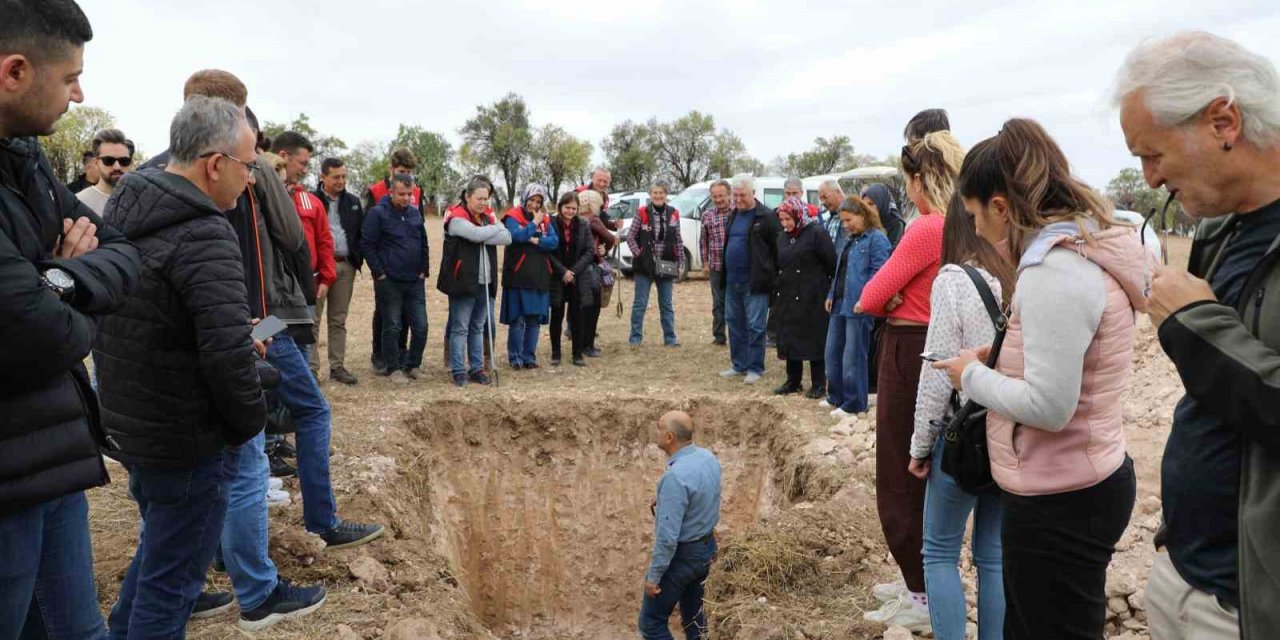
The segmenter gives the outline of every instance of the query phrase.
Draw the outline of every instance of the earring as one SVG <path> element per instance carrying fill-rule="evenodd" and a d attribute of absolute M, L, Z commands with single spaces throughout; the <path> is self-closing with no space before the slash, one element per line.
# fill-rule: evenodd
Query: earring
<path fill-rule="evenodd" d="M 1224 142 L 1222 147 L 1223 151 L 1229 152 L 1233 149 L 1233 145 L 1229 142 Z"/>

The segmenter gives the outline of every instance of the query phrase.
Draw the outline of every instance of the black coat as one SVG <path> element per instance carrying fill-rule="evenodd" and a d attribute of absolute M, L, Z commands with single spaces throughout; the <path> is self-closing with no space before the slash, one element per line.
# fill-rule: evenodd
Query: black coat
<path fill-rule="evenodd" d="M 559 244 L 552 256 L 552 261 L 555 272 L 552 287 L 553 305 L 567 292 L 579 296 L 578 301 L 593 302 L 598 299 L 603 286 L 602 275 L 596 264 L 595 243 L 590 224 L 580 217 L 573 218 L 568 233 L 557 215 L 552 222 L 560 238 Z M 568 287 L 563 286 L 563 275 L 570 270 L 575 273 L 574 283 Z"/>
<path fill-rule="evenodd" d="M 755 294 L 773 294 L 776 280 L 778 260 L 776 239 L 781 230 L 781 225 L 774 211 L 765 206 L 757 200 L 755 208 L 750 212 L 732 211 L 726 224 L 725 245 L 726 254 L 729 240 L 729 231 L 738 215 L 753 215 L 753 221 L 749 232 L 748 251 L 751 271 L 750 286 L 751 292 Z M 723 286 L 727 285 L 727 269 L 720 274 Z"/>
<path fill-rule="evenodd" d="M 138 253 L 125 237 L 86 207 L 56 179 L 36 139 L 0 140 L 0 358 L 0 517 L 108 481 L 98 447 L 106 445 L 98 418 L 97 398 L 89 384 L 83 360 L 89 354 L 101 315 L 115 310 L 138 281 Z M 52 249 L 65 221 L 86 217 L 97 225 L 98 248 L 75 259 L 54 259 Z M 40 272 L 53 266 L 70 273 L 76 282 L 76 295 L 69 303 L 63 302 L 41 283 Z"/>
<path fill-rule="evenodd" d="M 338 209 L 341 226 L 346 236 L 349 254 L 346 259 L 357 272 L 362 268 L 364 261 L 361 244 L 362 228 L 365 212 L 358 197 L 344 190 L 339 197 Z M 326 209 L 326 215 L 332 200 L 322 187 L 318 187 L 314 192 L 324 205 Z"/>
<path fill-rule="evenodd" d="M 240 252 L 235 234 L 224 213 L 186 178 L 157 170 L 145 170 L 127 175 L 108 204 L 104 217 L 133 240 L 142 257 L 142 283 L 119 311 L 103 319 L 93 353 L 99 374 L 103 425 L 121 449 L 111 455 L 125 462 L 168 468 L 189 468 L 228 445 L 240 445 L 263 430 L 267 411 L 256 368 Z"/>
<path fill-rule="evenodd" d="M 829 314 L 824 307 L 836 267 L 835 249 L 828 234 L 820 224 L 808 224 L 795 239 L 785 232 L 779 233 L 776 240 L 778 259 L 778 277 L 774 305 L 771 312 L 777 319 L 777 341 L 779 358 L 785 360 L 822 360 L 824 356 Z"/>

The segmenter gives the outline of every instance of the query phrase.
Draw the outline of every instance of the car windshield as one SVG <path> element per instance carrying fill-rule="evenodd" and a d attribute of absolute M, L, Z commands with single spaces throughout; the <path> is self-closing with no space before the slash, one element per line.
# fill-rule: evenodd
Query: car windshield
<path fill-rule="evenodd" d="M 683 217 L 693 217 L 703 203 L 709 196 L 709 189 L 705 188 L 689 188 L 680 193 L 671 200 L 671 204 L 676 207 Z"/>
<path fill-rule="evenodd" d="M 638 208 L 636 200 L 626 200 L 620 199 L 607 207 L 607 213 L 609 217 L 615 220 L 627 220 L 633 218 Z"/>

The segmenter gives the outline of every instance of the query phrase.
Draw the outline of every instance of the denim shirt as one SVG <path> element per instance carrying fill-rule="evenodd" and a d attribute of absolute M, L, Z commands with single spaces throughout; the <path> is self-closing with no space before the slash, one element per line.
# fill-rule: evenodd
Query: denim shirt
<path fill-rule="evenodd" d="M 719 519 L 721 496 L 721 468 L 716 456 L 706 449 L 690 444 L 676 452 L 668 462 L 668 468 L 658 483 L 655 525 L 655 539 L 651 563 L 646 574 L 646 582 L 659 584 L 676 552 L 678 543 L 698 540 L 712 533 Z"/>
<path fill-rule="evenodd" d="M 836 273 L 840 271 L 841 263 L 845 258 L 845 247 L 850 242 L 855 243 L 848 253 L 849 262 L 844 282 L 833 281 L 831 289 L 828 294 L 828 300 L 834 300 L 835 287 L 844 286 L 844 293 L 839 305 L 832 308 L 831 316 L 854 317 L 853 309 L 860 298 L 864 287 L 886 262 L 892 249 L 891 244 L 885 233 L 877 229 L 872 229 L 858 236 L 842 234 L 836 246 Z"/>

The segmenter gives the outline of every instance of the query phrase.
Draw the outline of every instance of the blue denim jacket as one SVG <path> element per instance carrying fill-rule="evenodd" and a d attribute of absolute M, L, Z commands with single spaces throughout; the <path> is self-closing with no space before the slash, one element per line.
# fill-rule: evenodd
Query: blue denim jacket
<path fill-rule="evenodd" d="M 846 277 L 843 282 L 833 281 L 831 289 L 828 294 L 828 300 L 834 300 L 835 287 L 844 286 L 843 297 L 838 307 L 833 307 L 832 316 L 855 317 L 853 309 L 860 298 L 863 288 L 888 260 L 892 246 L 887 236 L 879 229 L 873 229 L 857 236 L 842 234 L 836 244 L 836 269 L 838 273 L 845 255 L 844 250 L 849 241 L 854 243 L 848 254 L 850 264 L 846 270 Z"/>

